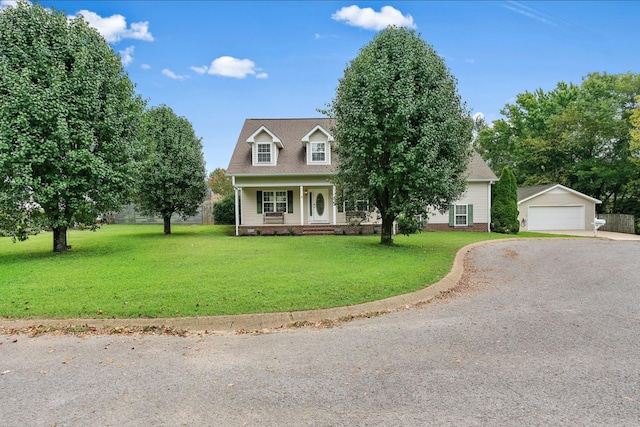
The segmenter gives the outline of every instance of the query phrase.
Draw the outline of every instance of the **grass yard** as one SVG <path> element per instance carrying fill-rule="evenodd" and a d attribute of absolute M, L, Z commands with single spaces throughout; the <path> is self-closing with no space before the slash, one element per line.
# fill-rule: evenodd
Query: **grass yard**
<path fill-rule="evenodd" d="M 493 233 L 436 232 L 394 237 L 395 247 L 379 245 L 379 236 L 295 236 L 230 237 L 224 226 L 172 226 L 173 235 L 162 235 L 162 225 L 108 225 L 97 231 L 70 230 L 68 240 L 74 250 L 65 254 L 51 253 L 52 233 L 43 233 L 24 242 L 12 243 L 11 238 L 0 238 L 0 316 L 7 318 L 122 318 L 221 315 L 247 313 L 293 311 L 351 305 L 414 291 L 439 280 L 450 271 L 456 251 L 467 244 L 483 240 L 510 237 Z"/>

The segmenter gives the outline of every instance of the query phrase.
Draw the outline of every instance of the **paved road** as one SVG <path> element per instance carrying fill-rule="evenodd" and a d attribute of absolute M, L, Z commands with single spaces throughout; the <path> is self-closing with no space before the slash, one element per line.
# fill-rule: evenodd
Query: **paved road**
<path fill-rule="evenodd" d="M 640 426 L 640 243 L 591 239 L 507 241 L 474 249 L 469 256 L 472 268 L 460 292 L 417 309 L 346 323 L 336 328 L 288 330 L 262 335 L 195 335 L 184 338 L 171 336 L 0 336 L 0 424 L 4 426 L 207 426 L 355 425 L 508 426 Z"/>

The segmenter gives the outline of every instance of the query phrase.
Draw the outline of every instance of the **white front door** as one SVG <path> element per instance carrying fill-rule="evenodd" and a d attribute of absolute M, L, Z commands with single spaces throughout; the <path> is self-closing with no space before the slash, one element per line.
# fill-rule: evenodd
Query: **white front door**
<path fill-rule="evenodd" d="M 309 200 L 310 222 L 313 223 L 329 223 L 329 209 L 330 205 L 328 197 L 328 190 L 324 189 L 318 190 L 309 191 Z"/>

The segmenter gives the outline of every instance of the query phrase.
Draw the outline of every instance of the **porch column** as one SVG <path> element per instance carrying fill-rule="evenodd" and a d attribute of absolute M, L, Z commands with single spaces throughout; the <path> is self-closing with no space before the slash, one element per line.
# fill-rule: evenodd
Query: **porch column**
<path fill-rule="evenodd" d="M 300 225 L 304 225 L 304 194 L 303 187 L 301 184 L 299 188 L 300 200 Z"/>
<path fill-rule="evenodd" d="M 490 181 L 488 186 L 487 184 L 487 202 L 488 200 L 487 207 L 487 219 L 488 217 L 487 226 L 487 232 L 491 232 L 491 185 L 493 185 L 493 181 Z"/>
<path fill-rule="evenodd" d="M 333 208 L 333 225 L 335 226 L 337 223 L 337 207 L 335 202 L 336 200 L 336 185 L 332 186 L 332 190 L 333 196 L 332 194 L 333 204 L 332 202 Z"/>
<path fill-rule="evenodd" d="M 235 212 L 235 235 L 238 236 L 239 234 L 239 202 L 238 204 L 239 198 L 239 190 L 235 185 L 235 176 L 233 176 L 232 179 L 232 184 L 234 188 L 234 192 Z"/>

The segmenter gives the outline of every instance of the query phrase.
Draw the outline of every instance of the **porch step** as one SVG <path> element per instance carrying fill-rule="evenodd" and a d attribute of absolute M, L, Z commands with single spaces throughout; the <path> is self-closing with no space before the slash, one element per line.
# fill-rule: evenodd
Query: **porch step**
<path fill-rule="evenodd" d="M 303 235 L 331 235 L 335 234 L 335 226 L 331 225 L 327 226 L 321 226 L 305 227 L 303 231 Z"/>

